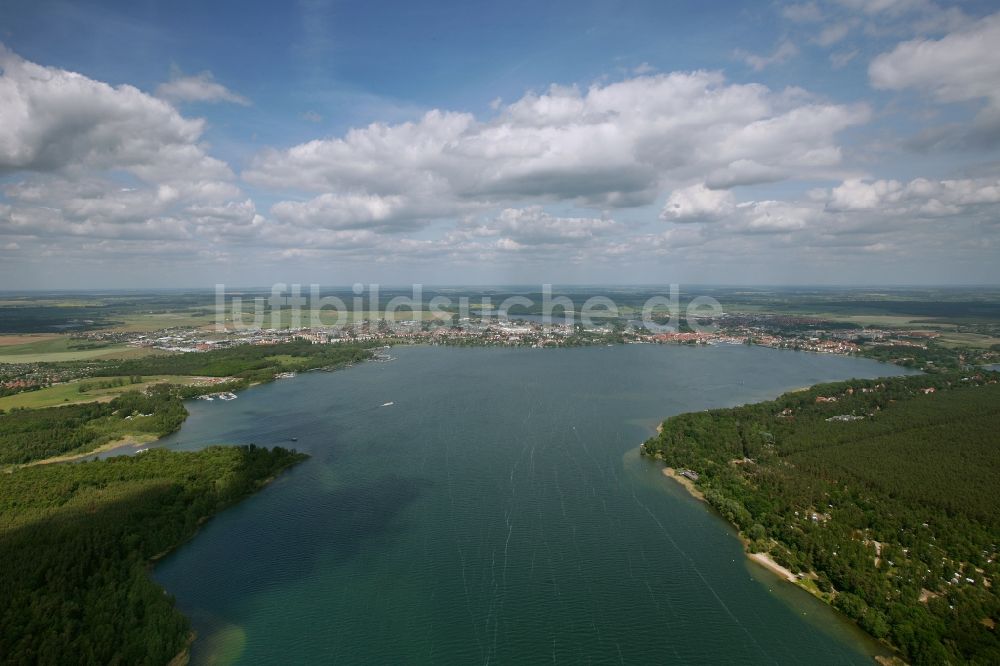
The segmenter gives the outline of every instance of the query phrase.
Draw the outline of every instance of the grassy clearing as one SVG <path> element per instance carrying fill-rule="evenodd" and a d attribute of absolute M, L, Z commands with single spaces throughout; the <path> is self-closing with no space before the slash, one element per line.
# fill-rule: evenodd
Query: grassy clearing
<path fill-rule="evenodd" d="M 286 354 L 279 355 L 267 356 L 263 360 L 276 362 L 280 364 L 284 367 L 290 367 L 298 364 L 303 359 Z"/>
<path fill-rule="evenodd" d="M 39 390 L 26 392 L 0 398 L 0 410 L 7 410 L 15 408 L 40 408 L 89 402 L 105 402 L 129 390 L 143 390 L 155 384 L 168 383 L 187 385 L 196 383 L 202 379 L 198 377 L 171 375 L 160 375 L 156 376 L 143 377 L 143 382 L 136 384 L 129 384 L 130 377 L 120 377 L 125 383 L 121 386 L 102 388 L 92 388 L 84 392 L 80 392 L 81 385 L 94 385 L 99 382 L 114 381 L 116 377 L 82 380 L 56 385 Z"/>

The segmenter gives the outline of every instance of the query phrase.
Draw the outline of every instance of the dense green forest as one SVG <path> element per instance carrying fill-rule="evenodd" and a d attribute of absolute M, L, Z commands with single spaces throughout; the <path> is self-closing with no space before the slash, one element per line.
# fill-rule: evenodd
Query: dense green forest
<path fill-rule="evenodd" d="M 896 647 L 912 664 L 1000 664 L 998 565 L 1000 537 L 1000 389 L 997 373 L 960 374 L 952 373 L 821 385 L 759 404 L 680 415 L 665 421 L 661 434 L 643 444 L 643 452 L 662 458 L 670 467 L 694 470 L 706 499 L 740 530 L 752 552 L 766 552 L 801 576 L 802 585 L 832 603 L 876 637 Z"/>
<path fill-rule="evenodd" d="M 197 452 L 173 452 L 155 449 L 135 456 L 80 463 L 18 468 L 0 477 L 0 661 L 12 664 L 145 664 L 163 666 L 186 647 L 190 630 L 187 619 L 174 608 L 173 601 L 147 574 L 150 561 L 191 537 L 206 518 L 250 494 L 281 470 L 306 457 L 278 447 L 270 450 L 252 446 L 214 447 Z"/>
<path fill-rule="evenodd" d="M 123 361 L 105 363 L 94 375 L 148 375 L 167 374 L 223 377 L 227 376 L 255 382 L 271 380 L 276 373 L 287 371 L 303 371 L 316 368 L 340 366 L 360 361 L 370 357 L 370 352 L 365 346 L 354 344 L 331 344 L 319 345 L 303 340 L 270 345 L 242 345 L 203 352 L 191 352 L 166 356 L 154 356 Z"/>
<path fill-rule="evenodd" d="M 64 454 L 90 451 L 108 442 L 130 435 L 146 435 L 161 437 L 178 429 L 188 415 L 177 389 L 167 385 L 151 386 L 145 393 L 131 390 L 106 403 L 95 402 L 38 409 L 14 409 L 5 413 L 0 412 L 0 464 L 21 464 Z"/>
<path fill-rule="evenodd" d="M 972 355 L 968 349 L 947 347 L 933 342 L 928 342 L 925 348 L 901 345 L 863 346 L 860 355 L 884 362 L 891 363 L 905 367 L 923 370 L 930 373 L 951 372 L 961 369 L 969 364 L 968 357 Z"/>

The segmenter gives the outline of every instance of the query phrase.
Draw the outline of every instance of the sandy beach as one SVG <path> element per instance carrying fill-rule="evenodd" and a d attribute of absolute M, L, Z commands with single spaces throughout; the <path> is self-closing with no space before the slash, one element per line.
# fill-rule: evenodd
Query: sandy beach
<path fill-rule="evenodd" d="M 799 581 L 798 577 L 785 567 L 781 566 L 768 553 L 754 553 L 746 552 L 747 557 L 758 564 L 768 569 L 779 576 L 790 582 L 795 583 Z M 702 493 L 693 481 L 681 475 L 674 468 L 666 467 L 661 471 L 666 477 L 670 478 L 679 483 L 694 497 L 703 502 L 707 501 Z M 740 539 L 744 541 L 744 546 L 746 549 L 747 543 L 744 539 Z"/>
<path fill-rule="evenodd" d="M 750 559 L 780 576 L 793 583 L 798 581 L 798 577 L 788 569 L 778 564 L 768 553 L 749 553 L 748 551 L 747 555 Z"/>
<path fill-rule="evenodd" d="M 681 475 L 674 469 L 669 467 L 665 467 L 662 472 L 666 476 L 680 483 L 692 496 L 701 501 L 706 501 L 704 495 L 697 487 L 693 481 Z"/>

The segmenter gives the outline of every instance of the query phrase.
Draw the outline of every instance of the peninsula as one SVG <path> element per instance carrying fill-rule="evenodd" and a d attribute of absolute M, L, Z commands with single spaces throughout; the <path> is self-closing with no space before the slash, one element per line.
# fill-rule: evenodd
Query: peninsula
<path fill-rule="evenodd" d="M 253 446 L 215 446 L 196 452 L 173 452 L 155 449 L 138 455 L 89 462 L 21 467 L 0 475 L 0 599 L 0 652 L 7 663 L 167 663 L 186 652 L 191 632 L 189 621 L 174 608 L 173 599 L 148 577 L 149 564 L 193 536 L 204 520 L 261 488 L 284 469 L 304 459 L 305 455 L 280 448 L 266 449 Z"/>

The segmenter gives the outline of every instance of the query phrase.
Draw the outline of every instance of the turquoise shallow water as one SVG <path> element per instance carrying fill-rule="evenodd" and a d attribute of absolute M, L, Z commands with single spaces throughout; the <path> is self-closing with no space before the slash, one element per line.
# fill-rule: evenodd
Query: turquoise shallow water
<path fill-rule="evenodd" d="M 219 442 L 293 446 L 312 456 L 266 489 L 210 521 L 196 538 L 160 563 L 154 573 L 200 632 L 192 653 L 195 663 L 227 660 L 250 664 L 556 663 L 871 664 L 872 646 L 853 628 L 817 601 L 747 561 L 733 532 L 724 522 L 660 473 L 660 465 L 637 456 L 637 447 L 666 415 L 763 399 L 819 381 L 899 373 L 899 369 L 860 359 L 734 346 L 696 347 L 634 345 L 562 350 L 396 348 L 396 362 L 366 364 L 334 373 L 313 372 L 245 391 L 236 402 L 191 402 L 191 418 L 161 445 L 188 450 Z"/>

